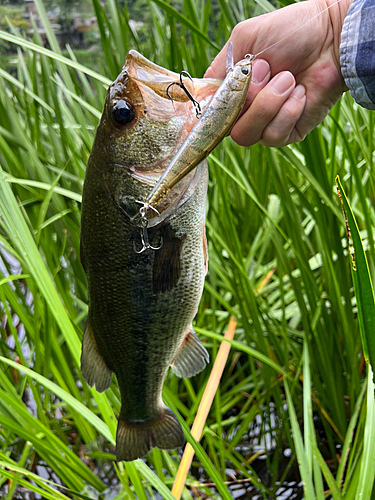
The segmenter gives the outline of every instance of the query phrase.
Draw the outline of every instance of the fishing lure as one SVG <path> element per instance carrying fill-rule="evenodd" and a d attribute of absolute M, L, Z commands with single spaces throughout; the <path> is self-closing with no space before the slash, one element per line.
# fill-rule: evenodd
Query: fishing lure
<path fill-rule="evenodd" d="M 230 131 L 239 115 L 246 98 L 251 79 L 253 55 L 248 54 L 234 66 L 233 59 L 233 47 L 231 41 L 228 45 L 226 61 L 227 75 L 200 119 L 195 125 L 168 167 L 150 193 L 144 205 L 147 211 L 152 206 L 157 205 L 168 192 L 183 178 L 209 155 Z"/>

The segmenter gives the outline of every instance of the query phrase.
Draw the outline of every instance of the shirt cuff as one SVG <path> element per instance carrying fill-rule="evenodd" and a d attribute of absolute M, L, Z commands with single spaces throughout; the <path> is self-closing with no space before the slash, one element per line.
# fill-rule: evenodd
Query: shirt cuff
<path fill-rule="evenodd" d="M 349 89 L 352 96 L 359 105 L 369 109 L 375 109 L 375 16 L 375 0 L 354 0 L 349 8 L 348 13 L 344 21 L 341 37 L 340 52 L 340 59 L 341 71 L 346 84 Z"/>

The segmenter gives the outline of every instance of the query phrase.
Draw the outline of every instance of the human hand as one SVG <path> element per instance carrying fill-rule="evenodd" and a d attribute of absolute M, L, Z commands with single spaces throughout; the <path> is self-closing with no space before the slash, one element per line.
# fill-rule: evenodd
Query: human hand
<path fill-rule="evenodd" d="M 307 134 L 323 120 L 346 89 L 340 70 L 340 36 L 343 22 L 352 0 L 342 0 L 327 11 L 323 12 L 326 7 L 338 0 L 307 0 L 239 23 L 233 30 L 229 40 L 233 43 L 234 61 L 242 59 L 246 53 L 256 54 L 282 39 L 282 41 L 262 54 L 262 59 L 256 59 L 253 64 L 252 81 L 243 110 L 231 133 L 232 138 L 241 146 L 249 146 L 258 142 L 264 145 L 280 147 L 303 140 Z M 204 77 L 224 78 L 227 43 L 207 71 Z M 323 13 L 298 31 L 294 31 L 321 12 Z"/>

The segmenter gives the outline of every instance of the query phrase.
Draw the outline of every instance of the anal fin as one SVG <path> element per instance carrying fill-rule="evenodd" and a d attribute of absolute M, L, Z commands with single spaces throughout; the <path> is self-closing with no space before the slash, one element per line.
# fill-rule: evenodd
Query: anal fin
<path fill-rule="evenodd" d="M 191 326 L 177 355 L 171 365 L 172 372 L 179 377 L 184 378 L 191 377 L 202 371 L 205 367 L 209 360 L 209 354 L 195 333 Z"/>
<path fill-rule="evenodd" d="M 110 386 L 112 379 L 112 371 L 107 366 L 98 348 L 89 320 L 87 320 L 82 343 L 81 366 L 81 371 L 84 378 L 88 384 L 92 387 L 94 386 L 98 392 L 102 392 Z"/>

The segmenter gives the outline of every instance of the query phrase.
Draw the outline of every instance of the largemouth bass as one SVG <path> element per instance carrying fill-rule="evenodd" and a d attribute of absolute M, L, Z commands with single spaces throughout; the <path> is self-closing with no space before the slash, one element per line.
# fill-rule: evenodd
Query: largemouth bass
<path fill-rule="evenodd" d="M 206 164 L 202 163 L 165 196 L 159 205 L 162 215 L 153 213 L 146 230 L 150 247 L 142 248 L 143 240 L 137 200 L 145 199 L 197 121 L 192 102 L 181 88 L 171 88 L 173 102 L 165 95 L 168 84 L 179 80 L 179 75 L 155 65 L 132 50 L 127 56 L 125 66 L 116 80 L 110 85 L 88 164 L 83 191 L 81 230 L 81 260 L 87 276 L 89 303 L 88 318 L 83 339 L 81 362 L 82 373 L 87 382 L 101 392 L 108 388 L 115 372 L 121 395 L 121 409 L 118 422 L 116 445 L 117 459 L 130 461 L 144 456 L 154 447 L 169 450 L 182 446 L 184 439 L 181 427 L 172 411 L 163 404 L 161 396 L 162 388 L 169 366 L 178 377 L 190 377 L 201 371 L 208 361 L 208 354 L 191 327 L 201 297 L 207 264 L 205 233 L 205 208 L 208 173 Z M 193 84 L 189 81 L 189 92 L 195 95 L 204 110 L 221 81 L 195 79 Z"/>

